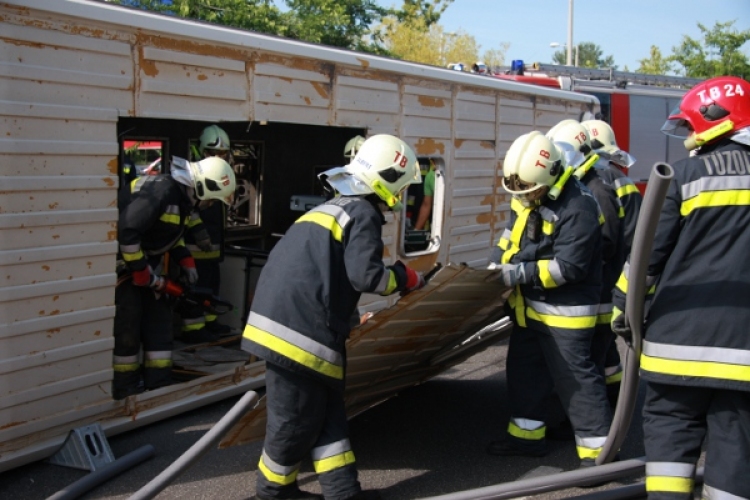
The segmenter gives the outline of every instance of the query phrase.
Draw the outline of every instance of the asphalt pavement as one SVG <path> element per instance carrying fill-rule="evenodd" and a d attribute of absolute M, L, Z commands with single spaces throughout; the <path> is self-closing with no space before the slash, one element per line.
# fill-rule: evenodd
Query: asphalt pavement
<path fill-rule="evenodd" d="M 484 451 L 487 443 L 502 436 L 508 420 L 504 370 L 507 344 L 502 341 L 424 384 L 403 391 L 395 397 L 357 416 L 350 421 L 350 437 L 357 461 L 362 486 L 367 489 L 378 489 L 386 500 L 416 499 L 493 485 L 541 474 L 575 470 L 579 464 L 573 441 L 552 441 L 550 454 L 541 458 L 511 458 L 490 456 Z M 83 499 L 126 499 L 165 469 L 217 422 L 239 398 L 233 398 L 109 438 L 114 457 L 118 458 L 146 444 L 152 444 L 157 452 L 153 457 L 92 490 Z M 213 448 L 156 497 L 161 500 L 180 499 L 251 499 L 254 493 L 256 471 L 261 449 L 261 442 L 221 450 Z M 50 464 L 41 461 L 0 474 L 0 499 L 44 499 L 88 474 L 88 472 Z M 643 457 L 640 411 L 641 395 L 628 436 L 620 451 L 620 458 L 625 459 Z M 633 483 L 643 478 L 636 475 L 596 489 L 575 488 L 537 495 L 539 499 L 569 498 Z M 298 481 L 303 489 L 321 492 L 310 462 L 306 460 L 302 466 Z"/>

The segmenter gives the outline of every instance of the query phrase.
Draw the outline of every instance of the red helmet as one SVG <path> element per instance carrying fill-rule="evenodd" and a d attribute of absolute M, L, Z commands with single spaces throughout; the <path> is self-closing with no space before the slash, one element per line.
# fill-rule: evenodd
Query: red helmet
<path fill-rule="evenodd" d="M 678 109 L 671 112 L 661 131 L 673 137 L 686 138 L 685 147 L 690 150 L 725 135 L 750 126 L 750 83 L 741 78 L 730 76 L 723 76 L 709 79 L 696 85 L 683 96 Z"/>

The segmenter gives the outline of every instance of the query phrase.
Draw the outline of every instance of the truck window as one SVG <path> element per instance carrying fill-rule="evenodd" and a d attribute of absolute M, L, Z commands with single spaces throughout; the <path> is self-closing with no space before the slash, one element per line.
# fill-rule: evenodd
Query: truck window
<path fill-rule="evenodd" d="M 401 253 L 406 256 L 413 256 L 436 252 L 440 247 L 444 200 L 444 180 L 445 170 L 442 158 L 436 157 L 418 157 L 422 178 L 422 184 L 410 185 L 404 195 L 404 207 L 401 219 Z"/>

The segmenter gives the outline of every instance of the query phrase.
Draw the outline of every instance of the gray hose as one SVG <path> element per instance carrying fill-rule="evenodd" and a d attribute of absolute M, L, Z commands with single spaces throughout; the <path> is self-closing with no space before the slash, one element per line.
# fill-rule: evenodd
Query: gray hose
<path fill-rule="evenodd" d="M 645 468 L 645 457 L 617 462 L 600 466 L 580 469 L 560 473 L 499 484 L 491 486 L 431 497 L 422 500 L 443 500 L 508 499 L 543 493 L 602 481 L 607 482 L 638 473 L 642 473 Z"/>
<path fill-rule="evenodd" d="M 639 360 L 641 352 L 644 299 L 646 292 L 646 275 L 660 214 L 669 184 L 675 174 L 670 164 L 658 162 L 654 165 L 647 185 L 647 189 L 637 222 L 631 254 L 625 315 L 632 332 L 632 343 L 627 351 L 621 389 L 609 434 L 600 454 L 596 459 L 597 466 L 611 462 L 625 439 L 631 423 L 639 386 Z"/>
<path fill-rule="evenodd" d="M 147 459 L 154 455 L 154 447 L 149 444 L 141 447 L 125 455 L 104 467 L 89 474 L 78 480 L 52 495 L 46 500 L 72 500 L 78 498 L 100 484 Z"/>
<path fill-rule="evenodd" d="M 254 406 L 258 399 L 258 393 L 249 390 L 208 432 L 166 469 L 143 487 L 132 495 L 128 500 L 143 500 L 152 499 L 164 489 L 177 477 L 186 470 L 222 438 L 246 412 Z"/>

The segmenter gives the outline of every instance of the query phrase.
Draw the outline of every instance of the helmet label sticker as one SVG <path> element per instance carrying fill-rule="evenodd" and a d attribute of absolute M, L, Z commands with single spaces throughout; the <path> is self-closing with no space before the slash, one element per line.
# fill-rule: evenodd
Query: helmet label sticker
<path fill-rule="evenodd" d="M 709 104 L 722 97 L 722 89 L 718 86 L 712 86 L 710 88 L 698 91 L 697 94 L 703 104 Z M 738 96 L 745 96 L 744 91 L 739 84 L 735 85 L 727 83 L 723 86 L 724 92 L 723 96 L 730 98 Z"/>

